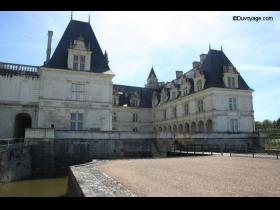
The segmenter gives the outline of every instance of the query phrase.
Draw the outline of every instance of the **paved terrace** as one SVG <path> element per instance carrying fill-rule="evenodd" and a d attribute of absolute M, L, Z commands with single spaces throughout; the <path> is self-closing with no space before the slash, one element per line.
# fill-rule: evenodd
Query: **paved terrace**
<path fill-rule="evenodd" d="M 198 157 L 165 158 L 161 159 L 140 159 L 100 161 L 86 165 L 86 167 L 76 165 L 74 175 L 79 174 L 78 182 L 82 183 L 80 186 L 84 192 L 85 196 L 149 196 L 201 196 L 205 197 L 212 196 L 226 197 L 243 196 L 280 196 L 280 160 L 274 159 L 268 159 L 241 157 L 213 156 L 202 156 Z M 103 178 L 100 178 L 101 173 Z"/>

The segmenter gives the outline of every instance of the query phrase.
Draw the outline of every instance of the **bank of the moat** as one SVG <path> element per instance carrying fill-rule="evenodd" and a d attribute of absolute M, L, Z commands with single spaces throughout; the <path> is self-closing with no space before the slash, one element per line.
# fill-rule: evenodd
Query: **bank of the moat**
<path fill-rule="evenodd" d="M 168 151 L 170 151 L 174 142 L 182 140 L 188 143 L 193 143 L 209 145 L 214 144 L 224 146 L 224 144 L 233 145 L 256 145 L 261 147 L 267 136 L 256 133 L 227 134 L 221 133 L 206 134 L 200 133 L 194 134 L 154 133 L 113 132 L 69 131 L 56 131 L 53 129 L 26 129 L 24 144 L 14 144 L 8 148 L 0 150 L 0 182 L 4 183 L 21 180 L 67 176 L 69 170 L 69 166 L 77 165 L 90 162 L 94 159 L 99 160 L 137 158 L 142 158 L 165 157 Z"/>

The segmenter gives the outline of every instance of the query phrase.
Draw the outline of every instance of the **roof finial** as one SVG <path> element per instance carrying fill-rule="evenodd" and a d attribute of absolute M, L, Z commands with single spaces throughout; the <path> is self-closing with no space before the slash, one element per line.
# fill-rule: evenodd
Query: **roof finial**
<path fill-rule="evenodd" d="M 209 50 L 211 50 L 211 44 L 209 42 Z"/>
<path fill-rule="evenodd" d="M 108 56 L 108 54 L 106 50 L 105 49 L 104 55 L 106 62 L 109 63 Z"/>
<path fill-rule="evenodd" d="M 90 14 L 89 16 L 88 23 L 90 23 Z"/>
<path fill-rule="evenodd" d="M 223 49 L 221 44 L 221 50 L 223 53 Z"/>
<path fill-rule="evenodd" d="M 73 11 L 71 11 L 71 21 L 73 18 Z"/>

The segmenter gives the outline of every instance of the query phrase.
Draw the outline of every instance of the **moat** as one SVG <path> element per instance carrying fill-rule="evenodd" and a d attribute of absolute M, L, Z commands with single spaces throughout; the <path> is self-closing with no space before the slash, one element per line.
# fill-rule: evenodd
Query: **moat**
<path fill-rule="evenodd" d="M 0 197 L 57 197 L 66 196 L 68 176 L 64 176 L 64 177 L 57 178 L 35 179 L 24 180 L 7 183 L 0 184 Z"/>

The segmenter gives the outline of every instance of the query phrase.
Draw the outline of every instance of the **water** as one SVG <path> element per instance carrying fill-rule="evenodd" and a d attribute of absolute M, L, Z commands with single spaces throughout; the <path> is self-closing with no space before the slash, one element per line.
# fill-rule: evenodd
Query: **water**
<path fill-rule="evenodd" d="M 56 197 L 65 196 L 65 195 L 67 191 L 67 184 L 68 178 L 66 175 L 65 177 L 59 178 L 38 179 L 32 180 L 28 180 L 16 181 L 9 183 L 0 184 L 0 197 Z"/>

